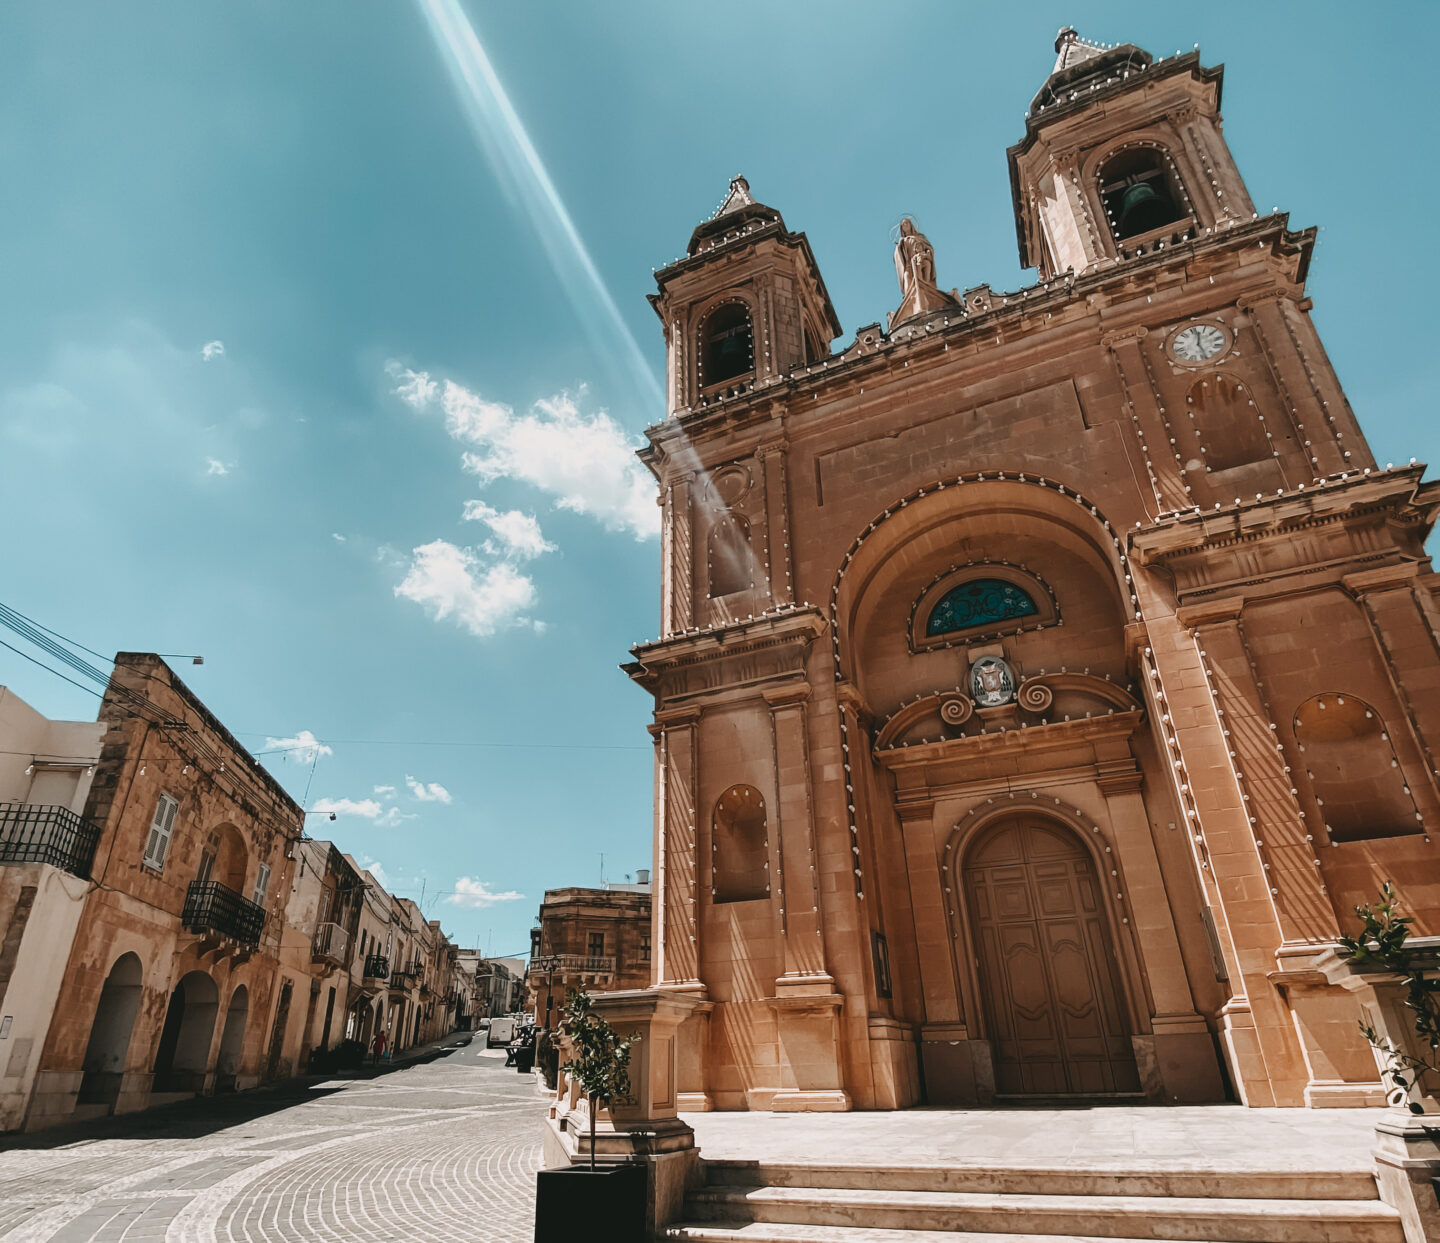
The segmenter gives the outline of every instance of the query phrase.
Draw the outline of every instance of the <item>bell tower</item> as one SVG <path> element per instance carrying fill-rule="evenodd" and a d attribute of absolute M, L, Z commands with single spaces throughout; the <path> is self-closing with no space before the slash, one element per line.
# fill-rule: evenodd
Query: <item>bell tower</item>
<path fill-rule="evenodd" d="M 1209 235 L 1253 217 L 1255 209 L 1222 134 L 1220 110 L 1223 69 L 1202 67 L 1197 51 L 1158 61 L 1134 44 L 1104 45 L 1083 41 L 1074 29 L 1064 28 L 1056 39 L 1056 66 L 1030 105 L 1024 139 L 1008 151 L 1021 263 L 1038 268 L 1043 281 L 1071 272 L 1078 274 Z"/>
<path fill-rule="evenodd" d="M 760 388 L 828 355 L 830 344 L 841 330 L 805 234 L 789 232 L 779 212 L 755 200 L 744 176 L 736 176 L 717 212 L 693 230 L 685 256 L 656 272 L 658 291 L 649 298 L 664 326 L 667 349 L 667 400 L 670 414 Z"/>

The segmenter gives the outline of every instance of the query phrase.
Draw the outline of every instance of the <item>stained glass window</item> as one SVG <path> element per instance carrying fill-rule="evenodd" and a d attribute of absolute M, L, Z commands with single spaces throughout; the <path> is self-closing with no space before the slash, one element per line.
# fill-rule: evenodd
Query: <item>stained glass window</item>
<path fill-rule="evenodd" d="M 965 582 L 951 589 L 938 601 L 930 612 L 925 631 L 927 636 L 935 636 L 1038 614 L 1038 609 L 1033 599 L 1021 588 L 1006 580 L 991 578 L 977 578 Z"/>

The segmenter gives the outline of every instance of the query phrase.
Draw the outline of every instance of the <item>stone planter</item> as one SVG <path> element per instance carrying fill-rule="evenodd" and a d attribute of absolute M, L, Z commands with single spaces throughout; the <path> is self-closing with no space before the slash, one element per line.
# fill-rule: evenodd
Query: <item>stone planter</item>
<path fill-rule="evenodd" d="M 1351 992 L 1366 1023 L 1373 1027 L 1382 1042 L 1404 1055 L 1424 1061 L 1435 1061 L 1436 1054 L 1421 1043 L 1415 1032 L 1413 1012 L 1405 1005 L 1406 990 L 1399 976 L 1354 963 L 1336 948 L 1318 955 L 1313 964 L 1326 978 L 1327 982 Z M 1435 1094 L 1440 1087 L 1434 1074 L 1402 1070 L 1403 1063 L 1377 1049 L 1376 1058 L 1387 1093 L 1387 1104 L 1411 1114 L 1435 1115 L 1434 1121 L 1440 1124 L 1440 1103 Z M 1440 937 L 1414 937 L 1406 944 L 1417 966 L 1428 974 L 1440 972 Z M 1406 1079 L 1404 1088 L 1394 1081 L 1397 1071 Z"/>
<path fill-rule="evenodd" d="M 646 1238 L 647 1172 L 643 1165 L 633 1164 L 599 1165 L 595 1170 L 579 1165 L 538 1172 L 534 1243 L 573 1243 L 577 1240 L 635 1243 Z"/>

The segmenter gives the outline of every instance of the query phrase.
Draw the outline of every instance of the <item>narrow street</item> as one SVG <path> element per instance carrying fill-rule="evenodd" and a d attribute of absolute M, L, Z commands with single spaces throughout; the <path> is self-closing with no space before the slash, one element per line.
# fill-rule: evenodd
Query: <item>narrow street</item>
<path fill-rule="evenodd" d="M 503 1067 L 504 1050 L 486 1050 L 479 1039 L 466 1047 L 446 1047 L 436 1059 L 357 1079 L 310 1080 L 262 1092 L 190 1101 L 140 1114 L 0 1140 L 0 1237 L 17 1243 L 161 1240 L 225 1243 L 283 1240 L 530 1241 L 533 1228 L 533 1172 L 540 1166 L 540 1121 L 545 1107 L 531 1077 Z"/>

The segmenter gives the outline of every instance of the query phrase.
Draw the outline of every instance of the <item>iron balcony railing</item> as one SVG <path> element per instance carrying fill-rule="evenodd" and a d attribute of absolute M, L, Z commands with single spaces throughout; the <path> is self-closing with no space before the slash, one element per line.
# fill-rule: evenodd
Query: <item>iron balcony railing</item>
<path fill-rule="evenodd" d="M 20 802 L 0 803 L 0 863 L 46 863 L 87 879 L 100 834 L 99 826 L 65 807 L 56 805 L 33 805 Z"/>
<path fill-rule="evenodd" d="M 213 933 L 250 947 L 258 946 L 265 919 L 264 908 L 224 885 L 213 881 L 194 881 L 188 886 L 182 918 L 183 925 L 190 931 L 202 934 Z"/>
<path fill-rule="evenodd" d="M 528 975 L 543 975 L 551 973 L 612 974 L 615 969 L 615 958 L 611 956 L 598 956 L 561 954 L 531 958 Z"/>
<path fill-rule="evenodd" d="M 332 922 L 317 925 L 312 941 L 312 958 L 317 959 L 327 959 L 343 966 L 348 949 L 349 936 L 346 930 L 341 926 Z"/>
<path fill-rule="evenodd" d="M 367 979 L 389 980 L 390 972 L 389 962 L 387 956 L 382 954 L 373 953 L 366 956 L 364 966 L 363 977 Z"/>

